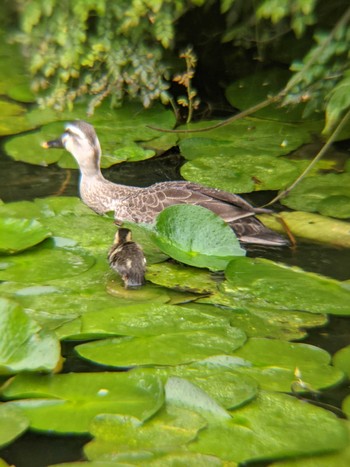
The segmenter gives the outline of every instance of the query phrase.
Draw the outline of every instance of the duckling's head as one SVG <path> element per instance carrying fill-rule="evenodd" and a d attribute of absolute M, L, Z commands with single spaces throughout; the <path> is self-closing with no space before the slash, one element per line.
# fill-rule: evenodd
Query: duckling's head
<path fill-rule="evenodd" d="M 121 244 L 132 241 L 132 233 L 129 229 L 125 228 L 119 228 L 116 233 L 115 235 L 114 242 L 116 244 Z"/>
<path fill-rule="evenodd" d="M 79 120 L 69 123 L 65 127 L 65 132 L 60 137 L 55 140 L 42 143 L 43 148 L 64 148 L 71 153 L 78 163 L 82 172 L 99 169 L 101 150 L 100 144 L 93 126 L 86 122 L 81 120 Z"/>

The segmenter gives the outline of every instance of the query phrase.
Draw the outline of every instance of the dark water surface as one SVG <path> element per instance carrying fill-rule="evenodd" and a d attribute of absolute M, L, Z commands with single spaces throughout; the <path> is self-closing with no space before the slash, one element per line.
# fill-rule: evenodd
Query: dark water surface
<path fill-rule="evenodd" d="M 38 197 L 52 196 L 60 191 L 63 184 L 66 184 L 64 196 L 78 196 L 78 171 L 61 169 L 55 165 L 42 167 L 16 162 L 0 153 L 0 198 L 5 202 L 24 200 L 31 200 Z M 0 457 L 17 467 L 45 467 L 54 463 L 83 460 L 82 447 L 91 439 L 87 436 L 57 436 L 41 435 L 30 432 L 25 434 L 18 440 L 0 451 Z M 301 267 L 305 270 L 322 274 L 340 280 L 349 279 L 350 249 L 343 249 L 309 243 L 301 243 L 295 249 L 253 247 L 249 249 L 248 255 L 263 257 Z M 113 182 L 129 185 L 146 186 L 159 181 L 182 179 L 179 172 L 183 159 L 174 151 L 161 157 L 138 163 L 124 163 L 105 170 L 104 175 Z M 332 354 L 343 347 L 350 344 L 350 319 L 341 317 L 330 317 L 329 326 L 311 330 L 305 342 L 321 347 Z M 312 402 L 328 408 L 341 416 L 340 406 L 343 399 L 350 391 L 349 384 L 345 383 L 337 388 L 325 392 Z M 66 358 L 66 371 L 99 371 L 100 367 L 76 358 L 73 352 L 73 344 L 63 344 L 63 351 Z M 266 203 L 272 197 L 271 193 L 248 195 L 247 199 L 257 205 Z"/>

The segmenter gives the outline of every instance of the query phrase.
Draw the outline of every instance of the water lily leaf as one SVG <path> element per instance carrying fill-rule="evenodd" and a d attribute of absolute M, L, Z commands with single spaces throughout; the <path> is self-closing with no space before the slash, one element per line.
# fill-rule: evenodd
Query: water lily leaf
<path fill-rule="evenodd" d="M 193 362 L 216 354 L 229 353 L 243 344 L 245 340 L 245 335 L 240 329 L 228 327 L 218 327 L 216 329 L 191 330 L 186 332 L 170 333 L 154 336 L 112 339 L 78 345 L 74 350 L 83 358 L 101 364 L 118 367 L 128 367 L 140 365 L 175 365 Z"/>
<path fill-rule="evenodd" d="M 264 259 L 236 258 L 229 263 L 225 273 L 227 280 L 222 286 L 226 293 L 233 294 L 237 297 L 265 305 L 268 304 L 283 309 L 306 311 L 316 313 L 323 313 L 345 315 L 350 313 L 349 305 L 350 291 L 345 289 L 340 282 L 317 274 L 307 273 L 300 268 L 290 267 Z"/>
<path fill-rule="evenodd" d="M 18 375 L 7 385 L 3 392 L 4 398 L 19 399 L 13 402 L 25 412 L 29 418 L 31 427 L 41 431 L 52 431 L 62 433 L 72 432 L 77 433 L 87 432 L 89 424 L 94 417 L 101 413 L 115 413 L 129 415 L 145 420 L 157 412 L 162 405 L 164 398 L 162 385 L 159 379 L 151 375 L 144 375 L 144 378 L 136 378 L 130 373 L 100 372 L 102 373 L 77 373 L 63 374 L 52 376 L 30 375 Z M 79 417 L 75 416 L 79 412 Z"/>
<path fill-rule="evenodd" d="M 165 209 L 157 216 L 155 230 L 156 235 L 155 241 L 159 248 L 167 254 L 177 260 L 196 267 L 207 267 L 214 270 L 224 269 L 232 257 L 244 255 L 245 251 L 241 248 L 236 236 L 230 227 L 219 217 L 209 210 L 200 206 L 186 205 L 174 205 Z"/>
<path fill-rule="evenodd" d="M 333 358 L 333 362 L 334 366 L 342 371 L 350 378 L 350 346 L 347 346 L 337 351 Z"/>
<path fill-rule="evenodd" d="M 293 343 L 272 339 L 253 338 L 248 340 L 242 348 L 235 351 L 234 355 L 243 359 L 251 363 L 252 367 L 238 367 L 236 371 L 241 371 L 245 374 L 249 375 L 257 380 L 263 389 L 279 391 L 291 391 L 292 388 L 297 391 L 306 391 L 297 382 L 297 378 L 294 373 L 297 367 L 301 374 L 301 378 L 310 390 L 314 390 L 333 386 L 343 379 L 344 375 L 342 371 L 337 370 L 329 365 L 331 357 L 327 352 L 317 347 L 305 344 Z"/>
<path fill-rule="evenodd" d="M 23 282 L 43 282 L 62 277 L 72 277 L 88 270 L 95 262 L 94 258 L 81 248 L 70 249 L 66 248 L 54 248 L 54 244 L 48 243 L 43 246 L 37 246 L 28 251 L 23 252 L 21 255 L 11 256 L 7 256 L 5 261 L 0 262 L 0 280 Z"/>
<path fill-rule="evenodd" d="M 271 228 L 277 231 L 284 232 L 283 224 L 279 220 L 280 217 L 288 227 L 293 235 L 302 238 L 316 242 L 320 242 L 342 247 L 350 248 L 350 236 L 349 223 L 312 213 L 308 213 L 300 211 L 294 212 L 280 212 L 277 217 L 264 214 L 258 216 L 266 226 Z"/>
<path fill-rule="evenodd" d="M 273 68 L 267 70 L 259 71 L 249 75 L 234 82 L 227 87 L 225 93 L 226 97 L 232 106 L 240 110 L 244 110 L 249 108 L 280 92 L 289 80 L 291 76 L 291 72 L 287 70 L 279 68 Z M 297 122 L 302 121 L 305 104 L 291 105 L 283 107 L 278 103 L 269 106 L 254 113 L 254 116 L 261 118 L 266 118 L 279 121 L 290 122 Z M 311 117 L 321 119 L 322 118 L 318 113 Z"/>
<path fill-rule="evenodd" d="M 181 168 L 181 175 L 186 179 L 197 183 L 235 193 L 240 193 L 249 192 L 255 190 L 277 190 L 285 188 L 289 185 L 296 179 L 300 172 L 299 167 L 291 161 L 281 158 L 276 158 L 272 156 L 259 154 L 253 155 L 249 152 L 241 155 L 232 154 L 227 156 L 217 155 L 212 155 L 209 157 L 199 157 L 184 164 Z"/>
<path fill-rule="evenodd" d="M 97 335 L 100 333 L 104 335 L 145 336 L 154 336 L 162 334 L 166 334 L 169 330 L 173 333 L 196 329 L 207 329 L 229 325 L 229 320 L 224 317 L 217 317 L 204 313 L 200 313 L 185 307 L 145 302 L 136 305 L 122 306 L 101 310 L 98 313 L 94 312 L 86 313 L 81 317 L 82 333 Z"/>
<path fill-rule="evenodd" d="M 27 429 L 29 425 L 29 421 L 23 411 L 11 403 L 0 403 L 0 448 L 6 445 L 21 435 Z M 1 461 L 0 464 L 1 467 Z"/>
<path fill-rule="evenodd" d="M 179 449 L 185 444 L 194 439 L 197 435 L 198 431 L 206 426 L 206 421 L 199 415 L 194 412 L 167 404 L 163 409 L 150 420 L 143 423 L 135 417 L 112 414 L 101 414 L 94 419 L 91 425 L 91 432 L 94 436 L 94 440 L 86 445 L 84 449 L 86 455 L 89 459 L 96 460 L 105 460 L 118 458 L 118 454 L 136 452 L 162 453 L 163 452 Z"/>
<path fill-rule="evenodd" d="M 161 105 L 156 105 L 146 111 L 141 104 L 134 104 L 130 102 L 121 108 L 111 110 L 105 102 L 96 109 L 93 117 L 87 117 L 85 113 L 86 106 L 82 105 L 75 108 L 75 118 L 81 118 L 94 125 L 101 143 L 103 155 L 101 165 L 105 168 L 117 163 L 127 160 L 133 161 L 147 159 L 156 153 L 150 149 L 144 149 L 140 146 L 136 146 L 136 142 L 144 142 L 154 140 L 159 136 L 158 132 L 147 127 L 149 125 L 171 128 L 176 121 L 173 112 L 165 109 Z M 32 111 L 23 118 L 28 128 L 34 128 L 43 125 L 40 130 L 11 138 L 5 143 L 5 152 L 14 159 L 33 164 L 50 164 L 56 162 L 64 168 L 78 168 L 72 156 L 68 155 L 65 150 L 46 150 L 41 147 L 41 143 L 58 137 L 65 130 L 62 121 L 68 121 L 72 119 L 71 114 L 67 112 L 57 113 L 53 111 L 44 112 Z M 169 144 L 163 139 L 164 144 L 163 151 L 169 149 Z"/>
<path fill-rule="evenodd" d="M 322 453 L 326 453 L 344 448 L 348 442 L 347 432 L 341 421 L 328 411 L 306 403 L 284 394 L 271 393 L 262 391 L 257 398 L 249 404 L 232 412 L 232 420 L 210 425 L 199 433 L 197 439 L 188 445 L 188 450 L 211 455 L 216 455 L 225 460 L 232 460 L 238 462 L 245 462 L 255 460 L 274 459 Z"/>
<path fill-rule="evenodd" d="M 2 118 L 20 115 L 24 113 L 26 109 L 22 105 L 6 100 L 0 98 L 0 113 L 2 117 Z"/>
<path fill-rule="evenodd" d="M 35 321 L 28 317 L 21 307 L 15 302 L 10 301 L 4 298 L 0 298 L 0 335 L 2 336 L 0 342 L 0 374 L 12 374 L 21 371 L 53 371 L 59 362 L 60 354 L 60 347 L 57 338 L 51 333 L 42 331 L 40 327 Z"/>
<path fill-rule="evenodd" d="M 293 189 L 287 197 L 283 198 L 281 202 L 286 206 L 295 210 L 299 210 L 311 212 L 320 212 L 324 214 L 342 218 L 349 217 L 348 205 L 350 196 L 350 173 L 332 174 L 318 175 L 305 178 Z M 328 197 L 331 200 L 327 201 Z"/>
<path fill-rule="evenodd" d="M 230 416 L 227 411 L 203 390 L 195 384 L 183 378 L 171 376 L 168 380 L 165 386 L 166 401 L 168 401 L 173 404 L 193 410 L 199 413 L 207 419 L 213 419 L 211 418 L 226 420 L 230 418 Z"/>
<path fill-rule="evenodd" d="M 347 467 L 350 463 L 350 448 L 348 445 L 346 448 L 339 451 L 335 453 L 304 457 L 297 459 L 274 462 L 270 467 L 328 467 L 332 466 L 343 467 Z M 345 427 L 349 430 L 349 423 L 344 421 Z"/>
<path fill-rule="evenodd" d="M 349 419 L 350 415 L 350 396 L 347 396 L 344 400 L 342 406 L 342 408 L 344 412 L 347 416 Z"/>
<path fill-rule="evenodd" d="M 146 279 L 156 284 L 177 290 L 184 291 L 188 291 L 200 294 L 206 294 L 214 292 L 217 290 L 217 284 L 208 271 L 200 270 L 196 268 L 174 263 L 166 262 L 158 264 L 153 264 L 147 267 L 146 275 Z"/>
<path fill-rule="evenodd" d="M 52 234 L 37 221 L 28 219 L 4 218 L 0 217 L 0 253 L 15 253 L 31 247 L 41 242 Z"/>
<path fill-rule="evenodd" d="M 266 156 L 278 156 L 289 153 L 303 144 L 309 142 L 311 138 L 308 129 L 306 125 L 298 125 L 286 123 L 279 121 L 260 120 L 255 118 L 244 118 L 204 133 L 199 136 L 181 136 L 180 147 L 180 152 L 186 159 L 191 160 L 198 157 L 206 157 L 209 159 L 214 156 L 222 156 L 235 155 L 243 157 L 246 154 L 257 156 L 261 155 Z M 193 123 L 186 125 L 186 130 L 206 128 L 215 125 L 219 122 L 217 121 L 204 121 Z"/>
<path fill-rule="evenodd" d="M 162 378 L 165 384 L 169 378 L 176 377 L 187 380 L 195 385 L 207 394 L 221 406 L 227 409 L 231 409 L 242 405 L 250 401 L 256 396 L 258 388 L 256 380 L 246 375 L 242 372 L 234 371 L 237 365 L 242 366 L 242 359 L 236 359 L 234 365 L 217 364 L 213 359 L 219 357 L 213 357 L 188 365 L 182 365 L 173 367 L 157 368 L 137 368 L 132 370 L 132 372 L 141 376 L 145 373 L 155 374 Z"/>
<path fill-rule="evenodd" d="M 207 298 L 201 299 L 201 303 L 188 303 L 186 307 L 202 312 L 210 312 L 214 315 L 220 316 L 224 313 L 229 320 L 232 326 L 240 328 L 246 333 L 247 337 L 262 337 L 287 340 L 299 340 L 306 337 L 308 328 L 325 326 L 328 322 L 327 315 L 322 315 L 291 311 L 279 310 L 268 307 L 255 307 L 244 301 L 240 307 L 236 300 L 235 307 L 230 303 L 222 303 L 227 307 L 232 306 L 224 310 L 218 306 L 211 305 L 206 303 L 215 303 L 218 297 L 218 293 Z"/>

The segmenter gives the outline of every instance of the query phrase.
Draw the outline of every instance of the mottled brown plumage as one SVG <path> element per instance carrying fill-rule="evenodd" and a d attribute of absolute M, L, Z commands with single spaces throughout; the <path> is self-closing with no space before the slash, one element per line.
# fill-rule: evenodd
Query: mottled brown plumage
<path fill-rule="evenodd" d="M 129 288 L 138 287 L 144 284 L 145 280 L 144 278 L 146 269 L 146 260 L 140 246 L 136 243 L 132 241 L 132 235 L 130 230 L 125 228 L 120 228 L 115 235 L 114 243 L 108 254 L 108 260 L 111 268 L 121 276 L 124 283 L 125 288 Z"/>
<path fill-rule="evenodd" d="M 288 244 L 287 240 L 263 225 L 254 215 L 268 210 L 255 208 L 239 196 L 220 190 L 185 181 L 174 181 L 158 183 L 145 188 L 133 187 L 113 183 L 105 179 L 100 170 L 100 163 L 101 151 L 100 144 L 93 126 L 83 121 L 76 121 L 67 125 L 62 136 L 56 140 L 44 143 L 43 147 L 49 148 L 56 147 L 63 147 L 72 154 L 79 164 L 81 174 L 80 185 L 80 194 L 83 202 L 99 214 L 114 210 L 116 220 L 120 222 L 125 221 L 130 221 L 138 223 L 152 223 L 160 212 L 168 206 L 176 204 L 189 204 L 198 205 L 208 208 L 221 217 L 232 227 L 241 242 L 276 246 Z"/>

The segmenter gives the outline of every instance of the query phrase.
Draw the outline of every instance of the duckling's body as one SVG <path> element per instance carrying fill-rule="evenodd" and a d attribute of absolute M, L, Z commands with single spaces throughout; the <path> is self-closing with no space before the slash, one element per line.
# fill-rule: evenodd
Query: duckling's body
<path fill-rule="evenodd" d="M 129 288 L 138 287 L 144 284 L 145 281 L 146 261 L 144 254 L 140 246 L 136 243 L 132 241 L 132 235 L 130 230 L 125 228 L 120 228 L 115 235 L 114 243 L 108 254 L 108 258 L 111 268 L 121 276 L 124 283 L 125 288 Z"/>
<path fill-rule="evenodd" d="M 118 222 L 129 221 L 140 223 L 152 223 L 160 212 L 168 206 L 176 204 L 192 204 L 206 207 L 224 219 L 233 229 L 241 242 L 277 246 L 289 244 L 287 240 L 263 225 L 253 214 L 267 211 L 252 206 L 238 195 L 186 181 L 174 181 L 158 183 L 145 188 L 133 187 L 113 183 L 103 178 L 100 168 L 101 147 L 94 128 L 89 124 L 83 121 L 77 121 L 67 125 L 64 133 L 59 139 L 42 144 L 45 148 L 63 147 L 72 154 L 77 161 L 81 172 L 80 185 L 80 195 L 84 203 L 100 214 L 110 211 L 115 211 L 115 218 Z"/>

